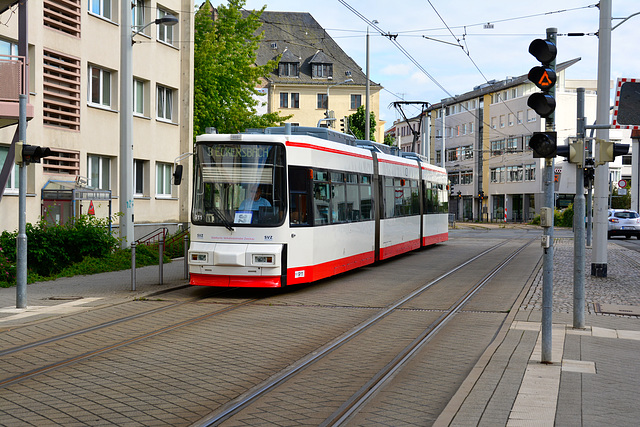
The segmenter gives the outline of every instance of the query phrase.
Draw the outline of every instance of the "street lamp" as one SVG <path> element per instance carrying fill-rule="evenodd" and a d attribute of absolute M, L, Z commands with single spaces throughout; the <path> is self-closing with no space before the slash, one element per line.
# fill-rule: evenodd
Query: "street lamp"
<path fill-rule="evenodd" d="M 166 15 L 151 22 L 134 31 L 132 24 L 131 0 L 121 0 L 121 47 L 120 70 L 120 165 L 119 207 L 122 214 L 120 221 L 120 235 L 122 248 L 128 248 L 134 240 L 133 179 L 133 84 L 132 55 L 133 37 L 152 24 L 176 25 L 179 19 L 170 15 Z"/>
<path fill-rule="evenodd" d="M 367 25 L 366 42 L 366 80 L 365 103 L 365 134 L 364 139 L 370 140 L 370 76 L 369 57 L 370 59 L 369 50 L 369 25 Z M 376 24 L 380 23 L 377 20 L 373 20 L 371 23 Z"/>
<path fill-rule="evenodd" d="M 326 114 L 326 118 L 329 119 L 329 92 L 330 88 L 347 83 L 352 82 L 353 82 L 353 78 L 349 78 L 341 82 L 328 86 L 327 89 L 327 99 Z"/>

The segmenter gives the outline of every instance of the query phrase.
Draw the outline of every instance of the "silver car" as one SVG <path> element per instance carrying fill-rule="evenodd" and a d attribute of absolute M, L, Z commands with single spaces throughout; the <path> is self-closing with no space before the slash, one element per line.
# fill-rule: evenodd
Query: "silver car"
<path fill-rule="evenodd" d="M 634 236 L 638 239 L 640 239 L 640 215 L 636 212 L 631 210 L 615 209 L 610 209 L 608 212 L 608 238 L 615 236 L 624 236 L 627 238 Z"/>

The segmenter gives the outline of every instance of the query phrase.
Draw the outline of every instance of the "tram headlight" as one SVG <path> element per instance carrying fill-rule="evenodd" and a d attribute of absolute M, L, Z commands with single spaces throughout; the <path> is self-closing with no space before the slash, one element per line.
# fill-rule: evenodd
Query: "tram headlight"
<path fill-rule="evenodd" d="M 207 263 L 207 254 L 205 253 L 199 253 L 193 252 L 189 255 L 191 255 L 191 261 L 194 263 Z"/>
<path fill-rule="evenodd" d="M 252 263 L 254 265 L 274 265 L 275 263 L 275 255 L 269 254 L 253 254 L 253 258 Z"/>

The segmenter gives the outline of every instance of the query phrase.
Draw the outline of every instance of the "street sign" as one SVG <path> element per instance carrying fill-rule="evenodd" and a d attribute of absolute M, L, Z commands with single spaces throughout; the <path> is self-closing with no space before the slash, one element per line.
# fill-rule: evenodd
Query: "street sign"
<path fill-rule="evenodd" d="M 627 184 L 626 180 L 620 180 L 618 183 L 618 187 L 621 188 L 625 188 Z"/>
<path fill-rule="evenodd" d="M 640 129 L 640 79 L 623 78 L 619 78 L 617 82 L 612 124 L 614 129 L 632 129 L 636 130 Z"/>

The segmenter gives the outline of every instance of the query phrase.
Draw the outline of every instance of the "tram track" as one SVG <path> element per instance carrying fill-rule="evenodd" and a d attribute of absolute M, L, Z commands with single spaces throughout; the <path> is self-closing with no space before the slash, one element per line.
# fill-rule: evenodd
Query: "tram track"
<path fill-rule="evenodd" d="M 219 315 L 231 312 L 260 300 L 260 298 L 254 298 L 234 303 L 230 306 L 185 320 L 148 331 L 144 333 L 97 348 L 23 372 L 0 379 L 0 388 L 6 387 L 17 382 L 37 376 L 50 371 L 56 369 L 130 345 L 152 337 L 173 331 L 177 329 L 198 323 Z M 145 317 L 165 313 L 193 303 L 202 300 L 202 296 L 181 301 L 162 307 L 156 308 L 73 331 L 0 351 L 0 358 L 28 351 L 37 351 L 39 347 L 63 343 L 67 340 L 81 338 L 85 335 L 129 322 L 133 322 Z M 234 289 L 225 289 L 212 295 L 217 296 L 230 292 Z"/>
<path fill-rule="evenodd" d="M 446 272 L 392 303 L 375 315 L 293 364 L 287 369 L 273 376 L 267 381 L 250 390 L 197 422 L 194 426 L 208 426 L 219 425 L 235 416 L 252 404 L 329 354 L 361 334 L 391 314 L 402 309 L 403 305 L 419 296 L 435 285 L 490 253 L 508 243 L 508 241 L 503 241 L 485 250 Z M 404 365 L 408 359 L 434 337 L 467 303 L 478 291 L 535 240 L 529 239 L 495 266 L 447 309 L 416 338 L 379 371 L 322 423 L 322 425 L 340 425 L 358 411 L 378 389 Z"/>

